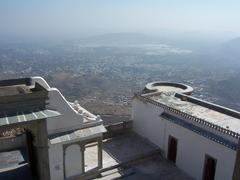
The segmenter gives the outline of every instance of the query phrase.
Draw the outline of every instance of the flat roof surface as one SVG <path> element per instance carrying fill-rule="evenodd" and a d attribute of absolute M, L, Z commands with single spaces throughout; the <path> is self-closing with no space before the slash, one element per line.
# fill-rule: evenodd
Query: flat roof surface
<path fill-rule="evenodd" d="M 169 107 L 171 107 L 175 109 L 190 115 L 197 118 L 202 119 L 226 129 L 233 131 L 237 133 L 240 133 L 240 119 L 218 111 L 209 108 L 192 102 L 180 100 L 182 99 L 174 96 L 175 95 L 170 95 L 162 93 L 162 94 L 155 95 L 149 96 L 149 98 L 155 101 L 163 104 Z"/>
<path fill-rule="evenodd" d="M 16 124 L 14 123 L 19 123 L 36 120 L 42 119 L 59 116 L 62 115 L 57 111 L 55 111 L 47 109 L 37 109 L 37 110 L 26 112 L 23 111 L 17 112 L 13 114 L 5 114 L 5 116 L 1 117 L 0 115 L 0 127 L 5 125 Z"/>
<path fill-rule="evenodd" d="M 82 129 L 71 131 L 61 133 L 57 133 L 49 136 L 49 139 L 51 144 L 55 144 L 60 143 L 77 139 L 87 138 L 88 137 L 93 136 L 97 134 L 106 132 L 106 130 L 104 126 L 102 125 L 98 125 L 100 126 L 96 126 Z"/>
<path fill-rule="evenodd" d="M 165 86 L 167 85 L 163 86 L 157 86 L 155 87 L 158 91 L 163 92 L 182 92 L 182 88 L 175 87 L 171 86 Z"/>

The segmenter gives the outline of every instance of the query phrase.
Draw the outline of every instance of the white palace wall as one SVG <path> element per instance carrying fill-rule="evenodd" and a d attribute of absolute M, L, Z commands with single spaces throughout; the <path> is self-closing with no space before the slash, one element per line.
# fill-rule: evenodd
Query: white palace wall
<path fill-rule="evenodd" d="M 152 104 L 146 103 L 134 98 L 133 103 L 132 115 L 133 123 L 133 127 L 136 132 L 140 135 L 146 138 L 155 144 L 159 146 L 162 150 L 165 157 L 167 157 L 168 147 L 168 140 L 169 136 L 174 136 L 177 140 L 177 154 L 176 163 L 177 167 L 181 169 L 192 177 L 196 179 L 202 179 L 204 169 L 205 155 L 208 155 L 216 159 L 217 159 L 217 163 L 215 175 L 215 179 L 220 180 L 228 180 L 232 179 L 233 172 L 234 168 L 236 155 L 236 151 L 200 135 L 188 129 L 164 119 L 159 116 L 164 110 L 160 107 L 156 106 Z"/>

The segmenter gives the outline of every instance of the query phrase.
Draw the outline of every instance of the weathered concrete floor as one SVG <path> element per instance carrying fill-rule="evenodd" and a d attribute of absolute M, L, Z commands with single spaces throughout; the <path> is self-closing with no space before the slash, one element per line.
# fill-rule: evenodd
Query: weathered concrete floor
<path fill-rule="evenodd" d="M 18 150 L 6 152 L 1 152 L 0 155 L 0 179 L 3 180 L 17 180 L 19 179 L 30 180 L 32 179 L 30 169 L 27 162 L 27 156 L 26 149 L 20 149 L 22 150 Z"/>
<path fill-rule="evenodd" d="M 159 158 L 152 159 L 144 161 L 138 164 L 131 166 L 134 172 L 132 175 L 125 177 L 122 179 L 133 180 L 143 180 L 147 179 L 156 180 L 194 180 L 181 171 L 175 166 L 170 162 L 166 160 L 159 157 Z"/>
<path fill-rule="evenodd" d="M 107 168 L 121 163 L 127 162 L 141 156 L 141 155 L 150 153 L 158 149 L 156 146 L 150 143 L 136 134 L 134 133 L 128 133 L 123 135 L 104 141 L 103 146 L 103 168 Z M 121 176 L 125 176 L 122 179 L 138 180 L 143 179 L 152 179 L 175 180 L 191 180 L 188 176 L 177 168 L 170 162 L 164 159 L 159 156 L 155 156 L 153 160 L 151 159 L 147 159 L 130 165 L 129 168 L 132 172 L 130 174 L 128 170 L 124 171 L 120 170 L 118 171 L 115 169 L 109 172 L 103 173 L 102 179 L 111 179 L 120 178 Z M 86 170 L 92 169 L 96 163 L 97 148 L 93 146 L 86 149 L 85 156 L 87 164 Z"/>
<path fill-rule="evenodd" d="M 149 143 L 145 140 L 134 133 L 128 133 L 123 135 L 115 137 L 110 139 L 104 140 L 103 145 L 103 168 L 105 168 L 124 162 L 131 160 L 140 155 L 151 152 L 158 149 L 157 148 L 157 147 Z M 93 146 L 91 147 L 86 148 L 85 155 L 86 167 L 85 165 L 86 170 L 92 169 L 92 168 L 96 167 L 97 159 L 97 146 Z"/>
<path fill-rule="evenodd" d="M 154 157 L 154 159 L 146 159 L 130 165 L 124 171 L 118 168 L 114 169 L 110 172 L 103 173 L 103 179 L 113 179 L 122 177 L 122 179 L 137 180 L 145 179 L 172 180 L 190 180 L 190 178 L 171 163 L 164 159 L 160 157 Z M 103 168 L 106 168 L 132 160 L 144 154 L 147 154 L 154 151 L 158 149 L 158 148 L 144 139 L 134 133 L 128 133 L 123 135 L 106 140 L 104 140 L 103 145 Z M 26 152 L 22 151 L 12 151 L 10 152 L 0 153 L 0 179 L 19 179 L 20 176 L 22 180 L 23 179 L 31 179 L 30 169 L 26 161 Z M 91 146 L 86 148 L 85 155 L 85 160 L 86 164 L 85 169 L 87 171 L 97 166 L 97 146 Z"/>

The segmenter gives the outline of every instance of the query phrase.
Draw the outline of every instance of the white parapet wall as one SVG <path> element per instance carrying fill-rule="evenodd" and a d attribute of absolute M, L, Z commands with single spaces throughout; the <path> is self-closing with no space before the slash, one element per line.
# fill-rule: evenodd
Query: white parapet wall
<path fill-rule="evenodd" d="M 48 107 L 49 109 L 58 110 L 61 114 L 61 116 L 59 117 L 53 118 L 47 122 L 47 126 L 49 134 L 59 132 L 63 130 L 69 130 L 74 129 L 77 127 L 81 128 L 80 127 L 83 123 L 83 115 L 80 114 L 75 110 L 73 108 L 67 101 L 57 88 L 50 88 L 49 91 L 49 103 Z"/>
<path fill-rule="evenodd" d="M 58 89 L 54 88 L 51 88 L 45 80 L 41 77 L 32 77 L 32 86 L 33 84 L 38 83 L 43 87 L 49 92 L 49 103 L 46 107 L 53 110 L 56 110 L 61 113 L 61 117 L 54 117 L 47 121 L 47 125 L 48 133 L 49 134 L 57 133 L 66 130 L 70 130 L 78 128 L 80 128 L 83 123 L 83 115 L 77 112 L 72 106 L 65 98 Z"/>
<path fill-rule="evenodd" d="M 160 117 L 160 115 L 163 111 L 162 108 L 146 102 L 141 101 L 135 97 L 132 104 L 132 109 L 133 129 L 140 135 L 146 138 L 158 146 L 162 149 L 165 157 L 167 158 L 168 146 L 168 142 L 169 136 L 174 136 L 177 140 L 177 154 L 176 163 L 177 167 L 184 171 L 192 177 L 196 179 L 202 179 L 204 168 L 205 159 L 205 155 L 209 155 L 217 160 L 217 163 L 215 175 L 215 179 L 219 180 L 223 180 L 232 179 L 233 172 L 235 164 L 236 155 L 236 151 L 225 146 L 219 143 L 213 141 L 177 124 L 171 122 Z"/>

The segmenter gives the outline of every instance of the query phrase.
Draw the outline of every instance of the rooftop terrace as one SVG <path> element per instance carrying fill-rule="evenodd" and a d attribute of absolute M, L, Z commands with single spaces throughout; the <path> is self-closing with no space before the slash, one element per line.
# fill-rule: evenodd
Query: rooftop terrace
<path fill-rule="evenodd" d="M 197 99 L 190 96 L 188 96 L 176 93 L 177 94 L 161 93 L 156 93 L 146 97 L 148 98 L 156 102 L 157 102 L 174 109 L 192 116 L 206 121 L 231 131 L 238 133 L 240 133 L 240 113 L 236 111 L 214 104 Z"/>
<path fill-rule="evenodd" d="M 151 82 L 146 85 L 144 91 L 148 93 L 151 92 L 159 92 L 170 93 L 174 92 L 176 93 L 191 94 L 193 92 L 193 88 L 187 85 L 181 83 L 167 82 Z"/>

